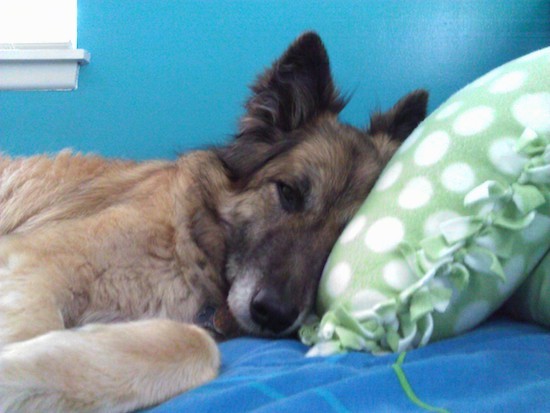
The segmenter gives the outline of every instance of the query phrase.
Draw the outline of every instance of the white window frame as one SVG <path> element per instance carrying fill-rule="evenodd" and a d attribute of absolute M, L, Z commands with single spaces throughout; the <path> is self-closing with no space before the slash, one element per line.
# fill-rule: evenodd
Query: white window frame
<path fill-rule="evenodd" d="M 78 86 L 79 66 L 88 64 L 90 60 L 90 53 L 82 49 L 75 49 L 71 41 L 56 43 L 8 43 L 0 44 L 0 90 L 75 90 Z"/>

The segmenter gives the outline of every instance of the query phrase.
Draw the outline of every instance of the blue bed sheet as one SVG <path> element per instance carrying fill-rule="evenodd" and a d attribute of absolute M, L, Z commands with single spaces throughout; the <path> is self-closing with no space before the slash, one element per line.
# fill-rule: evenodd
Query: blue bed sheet
<path fill-rule="evenodd" d="M 160 405 L 143 411 L 149 413 L 188 412 L 345 412 L 420 412 L 429 410 L 443 412 L 550 412 L 550 332 L 540 327 L 497 318 L 462 336 L 431 344 L 424 348 L 408 352 L 402 362 L 401 368 L 413 393 L 408 396 L 393 367 L 400 355 L 375 356 L 362 353 L 352 353 L 321 358 L 304 358 L 307 347 L 294 340 L 237 339 L 221 344 L 223 363 L 220 377 L 206 385 L 176 397 Z"/>

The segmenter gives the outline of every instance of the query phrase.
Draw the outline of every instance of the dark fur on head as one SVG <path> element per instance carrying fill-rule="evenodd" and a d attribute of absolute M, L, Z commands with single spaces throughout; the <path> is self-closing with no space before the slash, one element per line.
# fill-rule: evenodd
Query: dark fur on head
<path fill-rule="evenodd" d="M 285 134 L 301 127 L 317 116 L 326 112 L 337 114 L 344 108 L 347 102 L 340 95 L 333 82 L 327 53 L 321 40 L 317 34 L 309 32 L 299 37 L 279 59 L 257 79 L 256 83 L 251 87 L 253 94 L 245 106 L 247 113 L 240 121 L 240 130 L 235 143 L 219 154 L 234 180 L 250 175 L 267 160 L 290 148 L 293 142 L 285 139 Z"/>
<path fill-rule="evenodd" d="M 247 113 L 241 121 L 239 133 L 230 145 L 216 151 L 235 187 L 235 195 L 220 214 L 230 227 L 226 273 L 231 286 L 228 299 L 229 307 L 242 327 L 249 332 L 260 334 L 285 334 L 294 330 L 311 310 L 324 263 L 339 234 L 366 197 L 382 169 L 402 142 L 426 115 L 427 93 L 421 89 L 400 100 L 390 111 L 373 115 L 369 130 L 363 130 L 338 122 L 338 115 L 345 105 L 333 83 L 327 53 L 319 36 L 311 32 L 300 36 L 276 62 L 261 75 L 252 87 L 252 96 L 246 104 Z"/>

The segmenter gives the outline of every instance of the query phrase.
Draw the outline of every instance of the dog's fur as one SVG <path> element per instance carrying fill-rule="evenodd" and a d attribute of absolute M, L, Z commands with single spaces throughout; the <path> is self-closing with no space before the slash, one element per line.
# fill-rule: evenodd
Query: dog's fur
<path fill-rule="evenodd" d="M 316 34 L 310 32 L 300 37 L 256 82 L 236 139 L 226 147 L 190 153 L 173 162 L 154 161 L 139 163 L 62 153 L 54 157 L 40 156 L 19 159 L 0 158 L 0 411 L 4 412 L 72 411 L 85 412 L 122 412 L 153 404 L 216 377 L 220 357 L 214 341 L 202 328 L 191 325 L 205 306 L 223 308 L 226 303 L 243 333 L 273 336 L 287 335 L 295 331 L 312 307 L 321 270 L 334 241 L 369 192 L 381 170 L 399 145 L 426 115 L 427 92 L 417 90 L 400 101 L 387 113 L 373 115 L 369 129 L 361 130 L 339 122 L 337 117 L 345 103 L 334 87 L 324 46 Z"/>

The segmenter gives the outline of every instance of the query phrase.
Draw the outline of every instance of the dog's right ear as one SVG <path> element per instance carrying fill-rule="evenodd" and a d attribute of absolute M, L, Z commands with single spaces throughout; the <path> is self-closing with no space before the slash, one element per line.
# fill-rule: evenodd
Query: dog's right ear
<path fill-rule="evenodd" d="M 234 180 L 250 176 L 268 161 L 295 144 L 294 140 L 289 138 L 291 132 L 301 127 L 320 114 L 328 112 L 338 114 L 345 105 L 345 100 L 340 97 L 332 79 L 327 51 L 317 33 L 308 32 L 298 38 L 276 62 L 259 77 L 252 87 L 253 94 L 244 107 L 247 111 L 240 123 L 240 131 L 235 140 L 231 145 L 218 151 L 218 155 Z"/>
<path fill-rule="evenodd" d="M 320 113 L 327 111 L 338 113 L 342 110 L 345 104 L 335 87 L 331 75 L 328 54 L 319 36 L 313 32 L 307 32 L 294 41 L 284 54 L 267 70 L 260 76 L 252 87 L 253 95 L 246 104 L 247 114 L 241 119 L 240 134 L 253 132 L 259 128 L 272 127 L 285 132 L 296 129 Z"/>

